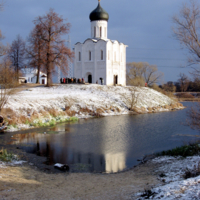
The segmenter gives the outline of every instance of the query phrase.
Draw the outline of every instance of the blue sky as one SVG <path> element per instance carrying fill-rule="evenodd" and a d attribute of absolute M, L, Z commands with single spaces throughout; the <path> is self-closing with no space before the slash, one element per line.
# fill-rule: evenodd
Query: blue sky
<path fill-rule="evenodd" d="M 182 50 L 179 42 L 173 37 L 172 29 L 172 16 L 178 13 L 183 3 L 189 0 L 101 0 L 101 5 L 109 14 L 110 18 L 108 24 L 108 39 L 117 40 L 128 45 L 127 52 L 127 62 L 137 62 L 142 61 L 157 65 L 160 72 L 161 70 L 165 74 L 163 82 L 172 81 L 176 81 L 180 72 L 187 74 L 189 77 L 189 71 L 191 71 L 190 67 L 183 68 L 180 66 L 187 66 L 187 58 L 188 54 L 186 50 Z M 70 34 L 72 47 L 77 42 L 81 42 L 90 37 L 90 23 L 89 16 L 90 12 L 96 8 L 98 1 L 96 0 L 33 0 L 6 0 L 5 4 L 4 11 L 0 13 L 0 28 L 5 37 L 4 43 L 11 43 L 19 33 L 25 40 L 34 26 L 33 21 L 37 16 L 42 16 L 52 8 L 59 14 L 63 16 L 67 21 L 71 23 L 71 27 Z M 69 39 L 67 35 L 65 39 Z"/>

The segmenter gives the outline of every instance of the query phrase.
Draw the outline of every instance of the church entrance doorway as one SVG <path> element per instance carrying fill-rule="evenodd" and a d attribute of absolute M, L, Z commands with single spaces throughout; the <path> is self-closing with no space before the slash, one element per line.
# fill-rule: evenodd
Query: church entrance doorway
<path fill-rule="evenodd" d="M 118 75 L 114 75 L 114 85 L 117 85 L 118 83 Z"/>
<path fill-rule="evenodd" d="M 92 75 L 90 75 L 92 74 L 88 75 L 88 83 L 92 83 Z"/>

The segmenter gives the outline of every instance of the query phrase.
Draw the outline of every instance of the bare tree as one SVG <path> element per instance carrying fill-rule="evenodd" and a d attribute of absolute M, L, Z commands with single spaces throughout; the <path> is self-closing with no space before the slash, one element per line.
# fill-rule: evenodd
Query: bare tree
<path fill-rule="evenodd" d="M 124 98 L 125 102 L 128 106 L 130 110 L 133 110 L 135 106 L 137 103 L 139 96 L 139 91 L 137 87 L 130 87 L 129 89 L 129 93 L 124 94 L 120 95 Z"/>
<path fill-rule="evenodd" d="M 45 52 L 45 61 L 44 66 L 46 70 L 47 74 L 47 86 L 51 86 L 51 81 L 52 73 L 55 71 L 55 67 L 59 65 L 61 70 L 64 74 L 67 74 L 68 70 L 68 65 L 69 61 L 73 62 L 72 61 L 74 54 L 65 44 L 65 40 L 64 40 L 60 37 L 68 33 L 70 28 L 70 24 L 68 23 L 64 23 L 64 19 L 56 13 L 51 8 L 50 10 L 46 15 L 42 17 L 38 17 L 34 22 L 36 26 L 38 25 L 42 27 L 42 33 L 41 38 L 43 41 L 45 45 L 44 54 Z"/>
<path fill-rule="evenodd" d="M 37 78 L 36 83 L 40 83 L 39 80 L 40 70 L 41 72 L 42 66 L 44 69 L 45 58 L 45 54 L 44 52 L 45 48 L 45 44 L 43 39 L 42 38 L 43 34 L 43 29 L 41 25 L 36 25 L 33 30 L 32 30 L 28 39 L 29 44 L 27 48 L 26 47 L 27 58 L 29 59 L 30 63 L 29 63 L 31 67 L 33 67 L 37 69 Z"/>
<path fill-rule="evenodd" d="M 25 55 L 25 44 L 24 40 L 19 36 L 21 35 L 18 35 L 16 40 L 13 41 L 11 46 L 8 52 L 8 55 L 12 63 L 12 64 L 14 67 L 16 74 L 16 78 L 18 81 L 19 75 L 19 71 L 24 67 Z"/>
<path fill-rule="evenodd" d="M 190 0 L 188 5 L 186 2 L 182 7 L 179 14 L 174 16 L 173 19 L 174 26 L 173 28 L 174 36 L 179 40 L 183 47 L 187 49 L 189 51 L 190 55 L 188 59 L 189 63 L 192 64 L 199 64 L 200 62 L 200 11 L 200 6 L 198 2 L 193 0 Z M 200 74 L 200 69 L 194 68 L 196 73 Z"/>
<path fill-rule="evenodd" d="M 0 64 L 0 113 L 7 102 L 11 94 L 13 94 L 14 90 L 13 88 L 18 84 L 17 80 L 12 78 L 15 77 L 15 72 L 11 67 L 11 61 L 6 58 L 4 58 L 2 62 Z"/>
<path fill-rule="evenodd" d="M 180 88 L 182 92 L 186 92 L 188 88 L 189 84 L 189 80 L 187 76 L 183 73 L 180 73 L 179 75 L 180 79 L 179 77 L 178 81 L 180 85 Z"/>
<path fill-rule="evenodd" d="M 127 63 L 127 85 L 139 85 L 141 86 L 145 84 L 145 81 L 148 85 L 152 85 L 159 82 L 161 79 L 164 73 L 158 72 L 157 67 L 156 65 L 150 65 L 149 63 L 145 62 L 141 62 L 135 63 L 137 62 Z"/>
<path fill-rule="evenodd" d="M 176 87 L 173 82 L 170 81 L 168 82 L 167 83 L 162 85 L 162 89 L 167 92 L 172 92 L 172 93 L 176 92 Z"/>
<path fill-rule="evenodd" d="M 2 44 L 1 40 L 5 39 L 4 38 L 4 35 L 3 37 L 2 33 L 0 29 L 0 57 L 4 56 L 6 54 L 7 48 L 7 47 Z M 6 3 L 2 0 L 0 3 L 0 11 L 2 11 L 4 6 L 4 3 Z"/>
<path fill-rule="evenodd" d="M 196 130 L 200 131 L 200 104 L 198 101 L 198 104 L 194 107 L 192 107 L 188 110 L 187 115 L 189 118 L 187 120 L 187 125 L 191 127 L 192 129 L 196 129 Z"/>
<path fill-rule="evenodd" d="M 145 81 L 148 85 L 152 85 L 159 82 L 160 81 L 164 74 L 162 72 L 158 72 L 157 66 L 155 65 L 149 65 L 149 66 L 147 65 L 144 71 L 144 75 Z"/>
<path fill-rule="evenodd" d="M 1 29 L 0 32 L 0 57 L 1 57 L 5 55 L 7 51 L 7 47 L 6 46 L 2 44 L 1 40 L 5 39 L 4 38 L 1 32 Z"/>

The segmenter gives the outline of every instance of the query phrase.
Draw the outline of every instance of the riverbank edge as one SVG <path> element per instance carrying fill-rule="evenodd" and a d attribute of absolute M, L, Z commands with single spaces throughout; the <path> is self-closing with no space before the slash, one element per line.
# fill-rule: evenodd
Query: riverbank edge
<path fill-rule="evenodd" d="M 3 132 L 13 132 L 21 130 L 26 130 L 34 128 L 44 127 L 53 126 L 60 123 L 77 121 L 80 119 L 85 119 L 99 117 L 114 116 L 125 115 L 148 114 L 156 113 L 161 112 L 166 112 L 180 110 L 186 108 L 185 106 L 178 102 L 176 102 L 176 103 L 168 105 L 153 107 L 149 107 L 147 108 L 143 107 L 137 108 L 139 107 L 135 107 L 132 109 L 128 109 L 128 108 L 124 111 L 120 111 L 116 114 L 115 112 L 114 114 L 115 108 L 111 106 L 110 110 L 106 110 L 106 112 L 101 110 L 97 112 L 91 112 L 90 110 L 86 110 L 86 112 L 82 113 L 81 115 L 79 110 L 74 116 L 62 115 L 52 116 L 51 114 L 48 118 L 42 117 L 37 118 L 30 122 L 26 120 L 26 122 L 13 125 L 9 125 L 5 131 Z M 97 110 L 99 109 L 97 108 L 93 108 Z"/>

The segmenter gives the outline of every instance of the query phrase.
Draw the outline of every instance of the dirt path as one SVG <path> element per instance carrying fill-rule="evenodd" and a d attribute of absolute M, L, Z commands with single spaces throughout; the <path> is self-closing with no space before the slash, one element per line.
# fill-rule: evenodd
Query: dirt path
<path fill-rule="evenodd" d="M 35 199 L 95 199 L 99 200 L 106 199 L 135 199 L 134 194 L 139 191 L 150 188 L 154 185 L 160 184 L 160 181 L 157 180 L 157 175 L 154 173 L 155 165 L 148 163 L 136 167 L 126 172 L 115 174 L 102 174 L 80 173 L 73 173 L 49 174 L 42 172 L 27 164 L 21 167 L 13 167 L 9 166 L 6 168 L 0 168 L 0 199 L 30 199 L 28 200 Z"/>

